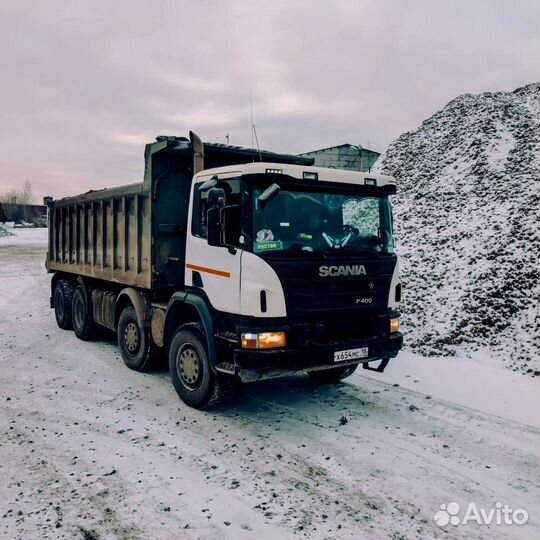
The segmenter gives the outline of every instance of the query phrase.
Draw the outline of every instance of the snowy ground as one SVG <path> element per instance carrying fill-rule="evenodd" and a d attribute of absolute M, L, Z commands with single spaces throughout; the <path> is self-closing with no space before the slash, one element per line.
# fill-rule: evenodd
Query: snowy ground
<path fill-rule="evenodd" d="M 390 538 L 394 539 L 471 538 L 537 538 L 540 531 L 539 513 L 540 487 L 540 380 L 515 374 L 486 358 L 466 359 L 423 358 L 404 352 L 381 375 L 358 372 L 344 383 L 333 387 L 316 387 L 305 377 L 253 384 L 236 405 L 209 412 L 191 410 L 179 401 L 165 370 L 146 374 L 133 373 L 124 367 L 113 340 L 85 343 L 57 328 L 48 305 L 48 277 L 44 269 L 46 229 L 16 230 L 14 236 L 0 237 L 0 537 L 8 539 L 175 539 Z M 497 502 L 529 511 L 527 525 L 435 525 L 433 516 L 440 506 L 454 501 L 491 510 Z"/>

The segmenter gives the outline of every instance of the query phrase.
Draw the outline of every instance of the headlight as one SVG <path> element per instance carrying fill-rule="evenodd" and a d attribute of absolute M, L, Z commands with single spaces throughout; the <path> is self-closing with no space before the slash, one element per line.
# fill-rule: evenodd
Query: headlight
<path fill-rule="evenodd" d="M 286 332 L 265 332 L 261 333 L 241 333 L 241 346 L 245 349 L 263 349 L 280 348 L 286 346 Z"/>
<path fill-rule="evenodd" d="M 400 319 L 398 318 L 390 318 L 390 333 L 393 333 L 398 332 L 400 325 Z"/>

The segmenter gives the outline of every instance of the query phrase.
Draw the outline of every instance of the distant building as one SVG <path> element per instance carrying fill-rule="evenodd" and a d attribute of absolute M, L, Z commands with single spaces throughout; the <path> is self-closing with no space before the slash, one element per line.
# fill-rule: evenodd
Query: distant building
<path fill-rule="evenodd" d="M 0 221 L 4 222 L 7 221 L 12 221 L 17 222 L 22 221 L 42 226 L 46 226 L 47 212 L 47 206 L 42 205 L 7 203 L 0 203 Z"/>
<path fill-rule="evenodd" d="M 304 157 L 314 158 L 314 165 L 317 166 L 366 172 L 370 170 L 373 165 L 380 155 L 380 153 L 358 146 L 350 144 L 343 144 L 337 146 L 308 152 L 299 154 L 299 156 Z"/>

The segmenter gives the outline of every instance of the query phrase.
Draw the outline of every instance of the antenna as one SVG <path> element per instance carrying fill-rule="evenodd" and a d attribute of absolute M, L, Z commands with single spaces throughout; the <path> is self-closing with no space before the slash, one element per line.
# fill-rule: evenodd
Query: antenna
<path fill-rule="evenodd" d="M 256 143 L 259 156 L 259 161 L 262 162 L 262 157 L 259 145 L 259 143 L 255 126 L 255 124 L 253 124 L 253 131 L 255 138 Z"/>
<path fill-rule="evenodd" d="M 226 134 L 225 136 L 226 140 L 226 144 L 229 145 L 229 134 Z"/>
<path fill-rule="evenodd" d="M 258 139 L 254 122 L 253 117 L 252 92 L 250 88 L 250 109 L 251 131 L 251 144 L 252 150 L 254 147 L 254 138 L 256 143 L 259 156 L 259 161 L 262 162 L 262 157 L 259 145 Z M 254 155 L 253 157 L 253 162 L 254 160 Z"/>
<path fill-rule="evenodd" d="M 250 88 L 250 122 L 251 142 L 251 146 L 252 150 L 254 148 L 254 144 L 253 119 L 253 113 L 252 96 L 252 92 Z M 254 155 L 253 157 L 253 162 L 254 160 Z"/>

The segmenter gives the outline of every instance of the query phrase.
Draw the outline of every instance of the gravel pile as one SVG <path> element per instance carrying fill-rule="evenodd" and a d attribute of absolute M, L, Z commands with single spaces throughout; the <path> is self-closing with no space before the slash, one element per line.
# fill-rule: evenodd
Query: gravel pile
<path fill-rule="evenodd" d="M 408 347 L 425 355 L 451 355 L 457 352 L 471 354 L 487 347 L 514 369 L 532 373 L 540 367 L 540 82 L 513 91 L 459 96 L 419 126 L 417 130 L 403 134 L 391 144 L 375 165 L 375 171 L 396 176 L 398 180 L 398 194 L 394 199 L 394 210 L 404 289 L 404 320 Z"/>

